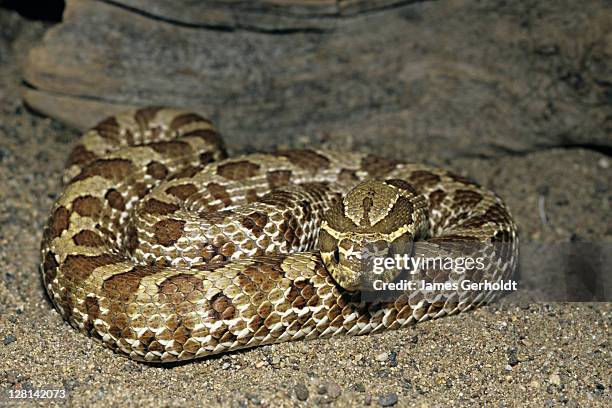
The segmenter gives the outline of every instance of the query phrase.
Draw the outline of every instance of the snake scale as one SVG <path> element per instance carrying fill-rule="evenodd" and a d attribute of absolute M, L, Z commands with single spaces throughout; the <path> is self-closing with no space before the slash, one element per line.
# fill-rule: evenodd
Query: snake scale
<path fill-rule="evenodd" d="M 148 107 L 106 119 L 85 134 L 70 154 L 64 174 L 64 189 L 53 206 L 41 240 L 43 283 L 55 307 L 73 327 L 91 336 L 112 349 L 135 360 L 166 362 L 193 359 L 238 349 L 286 341 L 321 338 L 343 334 L 358 335 L 392 329 L 470 309 L 494 298 L 496 292 L 452 289 L 437 297 L 424 290 L 410 290 L 390 300 L 363 300 L 359 288 L 366 280 L 359 270 L 359 257 L 351 256 L 372 242 L 387 244 L 391 252 L 412 251 L 423 241 L 422 253 L 450 252 L 459 243 L 477 243 L 489 255 L 485 269 L 462 274 L 473 281 L 498 281 L 512 275 L 517 259 L 517 236 L 515 224 L 501 199 L 468 179 L 445 170 L 418 164 L 409 164 L 360 153 L 326 151 L 313 149 L 282 151 L 272 154 L 249 154 L 227 159 L 221 138 L 207 119 L 193 113 L 162 107 Z M 434 267 L 412 271 L 412 278 L 432 282 L 457 281 L 459 273 Z"/>

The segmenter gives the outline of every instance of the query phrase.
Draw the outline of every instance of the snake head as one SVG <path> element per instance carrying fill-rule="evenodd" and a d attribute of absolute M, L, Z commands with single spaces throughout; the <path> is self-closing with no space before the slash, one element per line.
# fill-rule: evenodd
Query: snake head
<path fill-rule="evenodd" d="M 393 257 L 397 254 L 410 254 L 414 240 L 426 235 L 428 228 L 428 217 L 426 201 L 410 184 L 402 180 L 392 179 L 384 181 L 367 181 L 356 186 L 331 208 L 322 223 L 319 238 L 319 249 L 325 266 L 338 285 L 349 291 L 367 290 L 373 281 L 379 279 L 391 282 L 400 272 L 392 268 L 377 273 L 372 267 L 373 257 Z"/>

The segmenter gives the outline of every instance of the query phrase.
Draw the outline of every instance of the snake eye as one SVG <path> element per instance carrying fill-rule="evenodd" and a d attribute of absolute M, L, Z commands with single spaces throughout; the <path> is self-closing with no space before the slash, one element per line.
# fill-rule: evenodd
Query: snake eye
<path fill-rule="evenodd" d="M 334 261 L 336 264 L 339 263 L 340 257 L 339 248 L 336 247 L 333 253 L 333 257 Z"/>

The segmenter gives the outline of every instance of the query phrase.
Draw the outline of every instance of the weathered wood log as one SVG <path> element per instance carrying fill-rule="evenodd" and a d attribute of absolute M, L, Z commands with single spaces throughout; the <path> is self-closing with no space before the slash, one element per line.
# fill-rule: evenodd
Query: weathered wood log
<path fill-rule="evenodd" d="M 32 50 L 24 70 L 26 102 L 35 109 L 83 130 L 104 116 L 136 105 L 161 104 L 193 109 L 212 118 L 231 145 L 247 148 L 252 138 L 266 138 L 264 145 L 270 147 L 302 135 L 313 141 L 349 134 L 354 149 L 363 144 L 404 144 L 402 151 L 421 156 L 432 154 L 439 158 L 461 155 L 495 155 L 524 152 L 548 146 L 588 145 L 611 146 L 612 117 L 610 113 L 612 40 L 611 7 L 606 1 L 572 2 L 538 2 L 534 4 L 460 1 L 411 3 L 388 1 L 214 1 L 200 6 L 187 0 L 171 2 L 135 0 L 106 1 L 68 0 L 63 22 L 49 30 L 41 46 Z M 276 14 L 289 15 L 309 24 L 288 26 L 274 24 Z M 357 5 L 353 12 L 341 12 L 344 3 Z M 212 12 L 222 9 L 233 16 L 226 18 Z M 311 30 L 321 24 L 330 30 Z M 388 6 L 375 11 L 367 10 L 382 5 Z M 222 31 L 211 26 L 232 28 Z"/>

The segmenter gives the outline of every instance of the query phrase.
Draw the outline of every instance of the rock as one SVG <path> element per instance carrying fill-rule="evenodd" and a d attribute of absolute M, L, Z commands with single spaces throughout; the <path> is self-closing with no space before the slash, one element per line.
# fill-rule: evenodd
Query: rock
<path fill-rule="evenodd" d="M 69 392 L 73 391 L 79 384 L 79 380 L 73 377 L 69 377 L 71 378 L 64 379 L 62 382 L 63 387 Z"/>
<path fill-rule="evenodd" d="M 609 161 L 605 158 L 601 158 L 598 162 L 599 167 L 600 167 L 603 169 L 608 169 L 610 166 Z"/>
<path fill-rule="evenodd" d="M 388 354 L 385 352 L 378 354 L 375 358 L 375 360 L 380 362 L 384 362 L 388 360 Z"/>
<path fill-rule="evenodd" d="M 398 399 L 397 394 L 393 393 L 383 395 L 379 396 L 378 401 L 380 406 L 386 407 L 395 405 L 398 401 Z"/>
<path fill-rule="evenodd" d="M 6 336 L 3 340 L 3 343 L 5 346 L 10 344 L 16 341 L 17 340 L 16 336 L 15 336 L 11 334 L 11 335 Z"/>
<path fill-rule="evenodd" d="M 309 396 L 309 392 L 305 384 L 303 383 L 299 383 L 294 387 L 294 391 L 297 399 L 301 401 L 305 401 L 307 400 Z"/>
<path fill-rule="evenodd" d="M 397 361 L 398 353 L 394 351 L 390 353 L 389 354 L 389 365 L 393 367 L 397 366 Z"/>
<path fill-rule="evenodd" d="M 336 399 L 337 398 L 341 395 L 342 390 L 341 389 L 336 383 L 332 382 L 328 384 L 327 388 L 327 392 L 330 398 Z"/>
<path fill-rule="evenodd" d="M 22 381 L 23 381 L 23 379 L 21 375 L 13 370 L 9 370 L 1 373 L 4 375 L 2 376 L 3 380 L 12 385 L 14 385 Z"/>
<path fill-rule="evenodd" d="M 395 146 L 409 134 L 409 150 L 427 157 L 435 152 L 446 158 L 505 155 L 532 151 L 544 147 L 574 145 L 612 146 L 607 124 L 609 105 L 598 100 L 606 100 L 606 72 L 602 70 L 608 22 L 598 3 L 552 8 L 527 31 L 512 16 L 524 14 L 520 2 L 511 2 L 494 18 L 475 1 L 451 6 L 442 2 L 408 2 L 397 0 L 255 2 L 216 1 L 203 4 L 186 0 L 172 2 L 136 0 L 104 1 L 68 0 L 62 22 L 47 32 L 42 45 L 32 50 L 24 68 L 25 102 L 36 110 L 83 130 L 107 116 L 135 106 L 158 104 L 189 108 L 209 116 L 234 145 L 250 145 L 253 134 L 267 135 L 257 145 L 263 150 L 288 142 L 287 136 L 318 138 L 340 134 L 351 134 L 351 145 L 366 149 L 372 145 L 371 134 L 379 134 L 382 145 Z M 556 53 L 541 52 L 552 45 L 540 43 L 542 38 L 566 38 L 568 34 L 557 21 L 569 20 L 578 12 L 588 13 L 590 28 L 552 46 Z M 100 42 L 99 38 L 121 38 L 121 48 L 112 41 Z M 445 21 L 432 31 L 429 24 Z M 585 67 L 577 74 L 573 66 Z M 357 13 L 368 18 L 351 18 Z M 458 44 L 449 48 L 439 44 Z"/>
<path fill-rule="evenodd" d="M 520 349 L 518 352 L 517 350 L 516 358 L 519 363 L 522 362 L 527 361 L 529 358 L 529 356 L 522 351 Z"/>
<path fill-rule="evenodd" d="M 558 386 L 561 385 L 561 379 L 559 375 L 555 373 L 550 375 L 549 380 L 550 384 Z"/>
<path fill-rule="evenodd" d="M 402 0 L 362 0 L 358 2 L 336 1 L 317 1 L 299 0 L 271 2 L 267 1 L 239 2 L 232 0 L 218 0 L 211 2 L 205 7 L 201 7 L 200 3 L 183 0 L 177 0 L 171 3 L 161 0 L 119 0 L 115 3 L 149 14 L 155 18 L 163 18 L 181 25 L 214 27 L 218 29 L 239 29 L 265 31 L 273 32 L 320 31 L 332 30 L 336 27 L 337 21 L 343 18 L 365 13 L 382 8 L 390 7 Z"/>
<path fill-rule="evenodd" d="M 508 364 L 512 367 L 518 364 L 519 362 L 519 360 L 517 356 L 517 350 L 513 348 L 511 349 L 509 349 L 507 353 L 508 359 Z"/>
<path fill-rule="evenodd" d="M 365 387 L 363 383 L 355 383 L 352 388 L 357 392 L 363 393 L 364 391 L 365 393 Z"/>
<path fill-rule="evenodd" d="M 261 405 L 262 403 L 261 399 L 256 395 L 251 393 L 246 393 L 245 396 L 252 404 L 257 405 Z"/>

